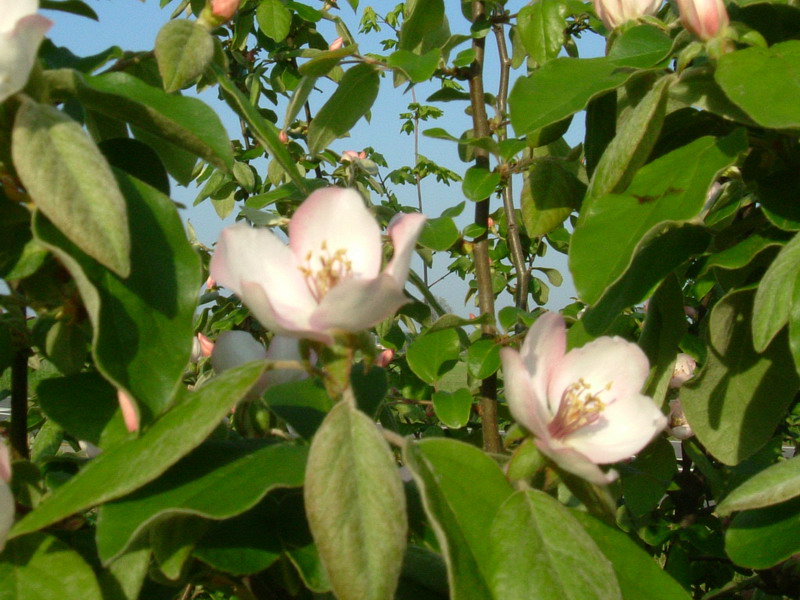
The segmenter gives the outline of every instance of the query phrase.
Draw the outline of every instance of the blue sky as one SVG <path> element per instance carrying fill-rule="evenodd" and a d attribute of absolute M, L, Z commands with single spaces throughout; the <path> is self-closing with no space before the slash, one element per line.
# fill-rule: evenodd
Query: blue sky
<path fill-rule="evenodd" d="M 168 21 L 177 1 L 172 2 L 162 9 L 158 0 L 88 0 L 99 16 L 99 22 L 54 11 L 45 12 L 55 23 L 49 34 L 55 44 L 65 46 L 78 55 L 92 55 L 114 44 L 128 50 L 152 50 L 159 29 Z M 335 141 L 333 148 L 341 151 L 372 146 L 386 157 L 391 168 L 413 164 L 413 137 L 401 133 L 399 115 L 412 100 L 410 93 L 402 94 L 403 88 L 393 88 L 389 78 L 384 78 L 378 99 L 373 107 L 371 122 L 361 121 L 351 133 L 351 137 Z M 201 241 L 208 245 L 213 243 L 224 226 L 233 222 L 233 215 L 222 222 L 207 201 L 185 211 L 183 217 L 192 222 Z M 427 178 L 422 185 L 425 213 L 431 217 L 437 216 L 446 208 L 463 201 L 459 184 L 448 187 Z M 458 159 L 455 146 L 449 142 L 421 137 L 420 153 L 459 173 L 468 167 Z M 434 293 L 445 298 L 456 313 L 478 312 L 473 304 L 462 305 L 467 283 L 452 275 L 433 289 Z M 551 289 L 550 308 L 558 308 L 569 302 L 574 292 L 568 277 L 565 258 L 551 250 L 536 266 L 558 268 L 568 278 L 560 289 Z M 442 127 L 457 136 L 471 127 L 470 118 L 463 111 L 463 103 L 439 104 L 447 116 L 422 127 Z M 356 16 L 345 1 L 340 13 L 359 42 L 361 52 L 381 52 L 379 41 L 389 35 L 381 33 L 359 36 Z M 238 137 L 238 121 L 217 96 L 216 90 L 209 90 L 199 96 L 219 113 L 232 137 Z M 485 88 L 491 92 L 496 91 L 498 67 L 494 61 L 494 44 L 488 43 Z M 447 8 L 453 33 L 466 31 L 466 22 L 460 14 L 459 1 L 447 0 Z M 579 44 L 583 56 L 600 55 L 603 50 L 603 39 L 590 34 Z M 403 203 L 417 205 L 416 190 L 411 186 L 398 186 L 394 190 Z M 173 186 L 173 198 L 188 206 L 192 204 L 197 191 Z M 577 144 L 582 137 L 583 119 L 577 117 L 568 135 L 570 144 Z M 437 84 L 421 84 L 416 87 L 417 99 L 421 102 L 439 88 Z M 445 273 L 449 259 L 442 254 L 431 275 L 431 281 Z M 362 2 L 362 6 L 371 5 L 380 13 L 396 4 L 379 0 L 375 2 Z M 459 225 L 464 226 L 471 220 L 472 206 L 467 206 Z M 321 22 L 320 32 L 331 41 L 337 36 L 332 27 L 326 30 Z M 318 109 L 326 98 L 318 95 L 311 100 L 313 110 Z M 516 0 L 507 3 L 513 12 L 526 3 Z M 501 298 L 499 306 L 510 303 L 510 297 Z M 513 73 L 511 77 L 519 77 L 521 69 Z M 517 184 L 515 190 L 517 196 L 521 186 Z M 282 115 L 283 105 L 276 111 Z"/>

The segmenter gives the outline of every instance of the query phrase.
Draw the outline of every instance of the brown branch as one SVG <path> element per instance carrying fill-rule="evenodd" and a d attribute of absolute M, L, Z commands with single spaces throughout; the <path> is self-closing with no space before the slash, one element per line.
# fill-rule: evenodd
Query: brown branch
<path fill-rule="evenodd" d="M 28 357 L 29 353 L 27 348 L 21 348 L 15 353 L 11 367 L 11 416 L 10 441 L 15 454 L 26 461 L 30 457 L 28 445 L 27 423 L 28 415 Z"/>

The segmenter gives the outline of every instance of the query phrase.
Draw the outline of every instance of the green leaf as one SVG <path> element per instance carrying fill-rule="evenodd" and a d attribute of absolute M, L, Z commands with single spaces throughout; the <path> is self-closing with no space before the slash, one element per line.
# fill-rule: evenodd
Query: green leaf
<path fill-rule="evenodd" d="M 382 408 L 389 386 L 387 371 L 383 368 L 363 363 L 359 363 L 352 368 L 350 376 L 351 384 L 357 407 L 367 415 L 376 419 Z"/>
<path fill-rule="evenodd" d="M 500 346 L 494 340 L 488 339 L 481 339 L 470 345 L 467 352 L 467 357 L 468 369 L 473 376 L 478 379 L 485 379 L 497 371 L 500 365 L 500 358 L 499 354 Z"/>
<path fill-rule="evenodd" d="M 723 516 L 728 515 L 736 511 L 761 508 L 780 503 L 800 495 L 800 457 L 779 462 L 758 473 L 734 489 L 716 506 L 716 512 Z"/>
<path fill-rule="evenodd" d="M 399 42 L 399 48 L 403 50 L 413 50 L 422 42 L 424 37 L 437 31 L 442 26 L 445 16 L 444 0 L 416 0 L 411 7 L 411 13 L 406 15 L 400 31 Z"/>
<path fill-rule="evenodd" d="M 732 270 L 740 269 L 746 266 L 760 253 L 768 248 L 782 245 L 781 240 L 768 234 L 766 236 L 759 233 L 753 233 L 736 244 L 721 251 L 717 252 L 708 258 L 699 274 L 703 275 L 709 272 L 713 268 L 718 268 Z"/>
<path fill-rule="evenodd" d="M 438 391 L 434 392 L 432 398 L 434 410 L 438 418 L 449 428 L 458 429 L 468 424 L 471 412 L 473 400 L 470 390 L 465 388 L 461 388 L 454 392 Z"/>
<path fill-rule="evenodd" d="M 484 167 L 473 166 L 466 170 L 462 184 L 462 190 L 465 196 L 469 199 L 476 202 L 483 201 L 494 193 L 501 181 L 501 177 L 499 173 L 491 171 Z"/>
<path fill-rule="evenodd" d="M 105 504 L 100 510 L 97 526 L 98 555 L 105 565 L 123 552 L 134 538 L 159 521 L 175 515 L 194 515 L 213 520 L 229 519 L 253 507 L 271 490 L 280 487 L 302 487 L 307 453 L 306 447 L 284 444 L 266 444 L 260 441 L 225 442 L 212 440 L 200 446 L 173 466 L 160 477 L 127 496 Z"/>
<path fill-rule="evenodd" d="M 411 471 L 422 496 L 425 510 L 432 524 L 447 564 L 451 600 L 485 600 L 492 597 L 490 590 L 492 549 L 490 535 L 493 520 L 500 507 L 512 494 L 513 490 L 500 469 L 489 457 L 476 447 L 448 439 L 429 439 L 418 442 L 407 441 L 403 453 L 404 461 Z"/>
<path fill-rule="evenodd" d="M 290 11 L 286 8 L 281 0 L 261 0 L 256 11 L 256 17 L 260 30 L 268 37 L 277 42 L 283 41 L 289 34 L 291 27 L 292 15 Z"/>
<path fill-rule="evenodd" d="M 87 508 L 121 497 L 152 481 L 205 440 L 237 401 L 243 398 L 261 376 L 266 365 L 262 362 L 255 362 L 227 371 L 214 379 L 195 392 L 185 392 L 175 406 L 151 426 L 141 437 L 118 445 L 102 453 L 87 463 L 85 467 L 15 525 L 9 535 L 14 537 L 40 529 Z M 135 463 L 135 470 L 129 467 Z"/>
<path fill-rule="evenodd" d="M 532 590 L 536 590 L 536 598 L 543 600 L 579 599 L 584 600 L 623 600 L 612 566 L 591 538 L 563 505 L 545 493 L 538 490 L 517 491 L 500 508 L 491 527 L 492 560 L 491 565 L 491 581 L 494 597 L 510 600 L 530 599 Z"/>
<path fill-rule="evenodd" d="M 132 545 L 127 552 L 109 565 L 105 570 L 101 571 L 98 577 L 103 593 L 103 600 L 138 600 L 142 586 L 150 565 L 151 550 L 146 540 L 142 540 Z"/>
<path fill-rule="evenodd" d="M 421 380 L 431 383 L 437 381 L 458 360 L 460 352 L 460 342 L 457 332 L 453 329 L 446 329 L 418 336 L 408 347 L 406 357 L 410 368 Z"/>
<path fill-rule="evenodd" d="M 540 65 L 558 56 L 559 52 L 565 41 L 564 31 L 567 25 L 566 19 L 561 14 L 562 3 L 557 0 L 542 0 L 519 9 L 517 21 L 518 31 L 524 46 L 531 58 Z"/>
<path fill-rule="evenodd" d="M 638 454 L 632 462 L 620 466 L 623 492 L 625 500 L 625 506 L 635 518 L 643 517 L 659 505 L 677 472 L 676 455 L 671 443 L 664 437 L 659 437 Z"/>
<path fill-rule="evenodd" d="M 593 207 L 592 200 L 610 193 L 624 191 L 628 186 L 641 166 L 645 163 L 657 139 L 663 123 L 666 109 L 667 97 L 666 92 L 672 80 L 670 77 L 662 77 L 629 113 L 617 129 L 614 137 L 606 147 L 595 169 L 586 194 L 586 199 L 581 211 L 582 215 L 590 214 Z"/>
<path fill-rule="evenodd" d="M 305 77 L 314 78 L 325 76 L 335 67 L 340 63 L 341 59 L 351 55 L 358 51 L 358 46 L 353 44 L 334 50 L 320 51 L 314 54 L 310 60 L 299 66 L 299 73 Z"/>
<path fill-rule="evenodd" d="M 172 92 L 180 90 L 193 82 L 202 75 L 213 58 L 214 52 L 213 38 L 207 28 L 194 21 L 183 19 L 170 21 L 160 30 L 155 43 L 155 55 L 165 91 Z"/>
<path fill-rule="evenodd" d="M 511 123 L 517 135 L 521 136 L 563 119 L 585 108 L 591 99 L 609 90 L 615 89 L 627 81 L 635 71 L 621 68 L 604 58 L 586 59 L 558 58 L 548 62 L 528 77 L 522 77 L 517 80 L 509 97 L 509 103 Z"/>
<path fill-rule="evenodd" d="M 129 276 L 131 243 L 124 200 L 107 161 L 79 124 L 53 107 L 41 105 L 25 97 L 18 111 L 14 123 L 11 149 L 15 166 L 36 207 L 50 219 L 71 241 L 96 260 L 122 277 Z"/>
<path fill-rule="evenodd" d="M 690 600 L 691 596 L 668 574 L 660 567 L 656 561 L 624 533 L 600 521 L 584 512 L 574 509 L 569 512 L 592 538 L 603 553 L 612 563 L 623 597 L 627 600 Z"/>
<path fill-rule="evenodd" d="M 264 400 L 273 412 L 288 423 L 304 438 L 310 440 L 334 404 L 322 385 L 318 381 L 311 379 L 304 380 L 269 386 L 264 395 Z"/>
<path fill-rule="evenodd" d="M 137 127 L 224 169 L 229 169 L 233 163 L 233 155 L 227 132 L 216 113 L 199 99 L 172 95 L 158 88 L 148 85 L 138 78 L 124 72 L 116 72 L 94 77 L 82 75 L 75 71 L 60 70 L 53 72 L 48 81 L 56 98 L 60 94 L 65 97 L 75 96 L 86 107 L 109 117 L 125 122 Z"/>
<path fill-rule="evenodd" d="M 67 13 L 69 13 L 99 21 L 99 17 L 93 9 L 84 2 L 80 0 L 40 0 L 40 9 L 61 11 Z"/>
<path fill-rule="evenodd" d="M 619 66 L 646 69 L 654 66 L 660 63 L 668 57 L 673 43 L 669 35 L 657 27 L 649 25 L 639 25 L 626 30 L 615 42 L 608 54 L 608 59 Z"/>
<path fill-rule="evenodd" d="M 709 345 L 706 364 L 700 374 L 682 386 L 680 398 L 687 418 L 699 440 L 711 454 L 725 464 L 734 465 L 754 454 L 773 436 L 776 427 L 782 420 L 800 385 L 788 348 L 786 336 L 778 335 L 762 354 L 754 350 L 750 327 L 753 298 L 753 290 L 744 290 L 731 293 L 722 298 L 711 311 L 709 329 Z"/>
<path fill-rule="evenodd" d="M 438 251 L 443 251 L 448 249 L 459 240 L 460 234 L 453 219 L 448 217 L 440 217 L 427 220 L 419 237 L 418 241 L 420 245 Z"/>
<path fill-rule="evenodd" d="M 790 40 L 765 48 L 756 46 L 723 55 L 719 60 L 715 73 L 715 78 L 726 95 L 760 125 L 768 128 L 785 129 L 789 128 L 794 129 L 800 128 L 800 106 L 792 100 L 800 94 L 800 41 Z"/>
<path fill-rule="evenodd" d="M 700 138 L 646 165 L 637 172 L 625 194 L 610 194 L 597 199 L 586 212 L 581 224 L 575 228 L 570 247 L 570 265 L 580 297 L 589 304 L 595 303 L 609 285 L 621 275 L 629 264 L 637 245 L 647 233 L 660 223 L 671 220 L 686 221 L 696 216 L 704 205 L 707 193 L 718 172 L 732 164 L 747 146 L 746 136 L 742 130 L 738 130 L 726 138 L 718 139 L 708 136 Z M 598 252 L 597 248 L 606 248 L 605 252 Z"/>
<path fill-rule="evenodd" d="M 336 139 L 348 133 L 353 126 L 370 110 L 377 96 L 380 82 L 380 75 L 373 65 L 363 63 L 352 67 L 346 71 L 335 92 L 325 103 L 312 121 L 309 127 L 308 137 L 309 149 L 312 154 L 316 154 L 320 152 Z"/>
<path fill-rule="evenodd" d="M 441 51 L 437 48 L 435 48 L 422 55 L 420 55 L 408 50 L 398 50 L 389 55 L 387 63 L 392 68 L 401 70 L 412 82 L 417 83 L 423 82 L 430 79 L 438 66 L 441 55 Z"/>
<path fill-rule="evenodd" d="M 0 600 L 50 600 L 56 598 L 79 598 L 83 600 L 104 600 L 94 573 L 91 568 L 80 555 L 55 537 L 41 533 L 37 533 L 10 541 L 0 556 L 0 580 L 3 584 L 0 588 Z"/>
<path fill-rule="evenodd" d="M 71 243 L 47 220 L 37 215 L 33 226 L 36 238 L 57 256 L 74 277 L 94 328 L 93 351 L 98 369 L 119 388 L 127 390 L 138 404 L 142 422 L 147 423 L 163 410 L 179 386 L 191 351 L 192 323 L 197 301 L 197 283 L 201 278 L 199 259 L 186 238 L 183 225 L 172 201 L 147 185 L 118 171 L 117 180 L 128 204 L 128 220 L 133 231 L 140 232 L 132 241 L 130 278 L 121 279 L 88 257 Z M 141 373 L 158 373 L 159 377 L 143 377 Z"/>
<path fill-rule="evenodd" d="M 528 236 L 533 238 L 544 235 L 560 226 L 573 210 L 579 206 L 587 187 L 564 166 L 563 161 L 552 157 L 543 157 L 534 159 L 524 180 L 521 198 L 521 207 L 523 223 Z"/>
<path fill-rule="evenodd" d="M 189 561 L 196 543 L 205 533 L 209 526 L 209 522 L 192 514 L 179 514 L 158 521 L 152 524 L 148 531 L 148 536 L 158 568 L 165 577 L 172 581 L 180 580 L 188 575 Z"/>
<path fill-rule="evenodd" d="M 313 438 L 308 459 L 304 495 L 308 521 L 335 595 L 342 600 L 392 599 L 397 585 L 405 549 L 407 524 L 404 491 L 394 457 L 373 421 L 346 401 L 333 408 Z"/>
<path fill-rule="evenodd" d="M 757 569 L 767 569 L 789 558 L 800 551 L 800 497 L 786 502 L 765 508 L 739 513 L 731 522 L 725 537 L 725 551 L 734 563 L 741 566 Z"/>
<path fill-rule="evenodd" d="M 753 313 L 753 338 L 754 346 L 757 351 L 762 352 L 790 319 L 793 298 L 800 279 L 800 234 L 796 234 L 784 247 L 775 258 L 760 281 L 755 297 Z"/>

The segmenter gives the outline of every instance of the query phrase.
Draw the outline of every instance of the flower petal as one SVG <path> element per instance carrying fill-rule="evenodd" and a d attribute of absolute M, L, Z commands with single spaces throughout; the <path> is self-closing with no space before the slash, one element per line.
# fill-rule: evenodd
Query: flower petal
<path fill-rule="evenodd" d="M 382 260 L 382 246 L 380 229 L 375 219 L 367 209 L 360 194 L 354 190 L 334 187 L 329 187 L 314 191 L 300 206 L 294 214 L 289 225 L 289 245 L 299 265 L 305 265 L 309 254 L 313 257 L 318 256 L 324 241 L 328 253 L 332 254 L 340 250 L 344 250 L 355 277 L 372 279 L 379 274 Z M 317 261 L 312 257 L 312 266 Z"/>
<path fill-rule="evenodd" d="M 223 230 L 211 261 L 210 268 L 211 276 L 220 284 L 234 291 L 265 326 L 271 327 L 278 321 L 284 323 L 289 330 L 295 325 L 300 328 L 305 327 L 311 314 L 316 307 L 316 303 L 290 249 L 267 229 L 255 229 L 241 223 Z"/>
<path fill-rule="evenodd" d="M 211 356 L 211 362 L 215 372 L 219 373 L 256 360 L 266 360 L 267 352 L 263 346 L 246 331 L 224 331 L 218 337 Z"/>
<path fill-rule="evenodd" d="M 267 328 L 275 333 L 292 337 L 298 337 L 311 339 L 325 343 L 332 343 L 332 338 L 323 331 L 318 331 L 311 327 L 310 320 L 313 312 L 299 311 L 292 311 L 289 307 L 283 306 L 281 310 L 277 310 L 261 285 L 251 282 L 244 282 L 242 291 L 240 296 L 257 320 Z"/>
<path fill-rule="evenodd" d="M 9 486 L 4 482 L 0 480 L 0 553 L 4 549 L 6 542 L 8 532 L 13 524 L 15 511 L 15 501 Z"/>
<path fill-rule="evenodd" d="M 8 447 L 0 437 L 0 482 L 10 482 L 12 473 L 11 466 L 10 453 Z"/>
<path fill-rule="evenodd" d="M 4 33 L 11 31 L 16 27 L 17 23 L 25 17 L 35 14 L 39 7 L 39 0 L 4 0 L 0 2 L 0 32 Z"/>
<path fill-rule="evenodd" d="M 35 61 L 39 47 L 46 33 L 53 24 L 50 20 L 38 14 L 30 14 L 15 22 L 15 26 L 12 31 L 7 30 L 0 35 L 0 103 L 22 89 L 26 84 Z"/>
<path fill-rule="evenodd" d="M 267 358 L 271 360 L 288 360 L 301 361 L 302 359 L 298 339 L 276 335 L 271 339 L 267 354 Z M 267 379 L 269 384 L 273 385 L 302 380 L 308 377 L 308 373 L 300 369 L 277 369 L 266 372 Z"/>
<path fill-rule="evenodd" d="M 580 348 L 569 351 L 554 373 L 549 385 L 548 395 L 551 402 L 558 402 L 566 389 L 581 379 L 590 386 L 590 393 L 602 392 L 600 398 L 607 403 L 613 400 L 638 395 L 649 373 L 649 362 L 641 349 L 635 344 L 616 337 L 601 337 Z M 610 384 L 608 391 L 601 391 Z"/>
<path fill-rule="evenodd" d="M 530 329 L 527 334 L 521 350 L 522 360 L 532 379 L 533 390 L 537 397 L 550 403 L 544 407 L 549 410 L 551 416 L 556 414 L 561 396 L 560 390 L 554 398 L 549 393 L 549 383 L 553 378 L 564 358 L 566 347 L 566 327 L 562 316 L 554 312 L 548 312 L 541 315 Z M 546 421 L 550 420 L 549 416 Z"/>
<path fill-rule="evenodd" d="M 388 232 L 392 239 L 394 247 L 394 255 L 383 273 L 393 276 L 400 286 L 404 286 L 408 275 L 410 263 L 413 251 L 426 219 L 423 215 L 416 213 L 408 213 L 401 216 L 389 224 Z"/>
<path fill-rule="evenodd" d="M 594 424 L 583 428 L 566 437 L 563 442 L 589 458 L 593 462 L 600 464 L 613 463 L 630 457 L 643 449 L 667 424 L 667 418 L 649 397 L 639 394 L 621 397 L 604 409 L 601 419 Z"/>
<path fill-rule="evenodd" d="M 338 330 L 352 332 L 357 332 L 370 327 L 395 313 L 398 308 L 408 302 L 403 290 L 391 276 L 383 274 L 374 279 L 347 279 L 335 286 L 324 298 L 311 318 L 311 324 L 314 330 L 332 332 Z"/>
<path fill-rule="evenodd" d="M 550 438 L 546 425 L 549 420 L 549 415 L 547 415 L 544 397 L 536 395 L 529 371 L 524 364 L 519 352 L 510 348 L 501 348 L 500 355 L 503 367 L 505 394 L 509 409 L 514 419 L 538 437 Z"/>
<path fill-rule="evenodd" d="M 619 475 L 614 471 L 604 472 L 595 464 L 579 452 L 567 447 L 552 447 L 540 439 L 536 439 L 535 442 L 540 451 L 552 459 L 560 468 L 569 472 L 597 485 L 606 485 L 614 481 Z"/>

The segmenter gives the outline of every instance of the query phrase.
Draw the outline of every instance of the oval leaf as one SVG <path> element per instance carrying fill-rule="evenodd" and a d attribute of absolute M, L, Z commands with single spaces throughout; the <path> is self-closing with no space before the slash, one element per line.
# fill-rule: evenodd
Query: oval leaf
<path fill-rule="evenodd" d="M 214 51 L 213 39 L 207 28 L 193 21 L 182 19 L 168 22 L 160 31 L 156 39 L 155 48 L 155 54 L 165 91 L 172 92 L 182 89 L 202 75 L 213 57 Z"/>
<path fill-rule="evenodd" d="M 785 501 L 800 495 L 800 458 L 793 458 L 773 465 L 755 475 L 733 490 L 716 508 L 716 512 L 723 516 L 736 511 L 765 507 Z"/>

